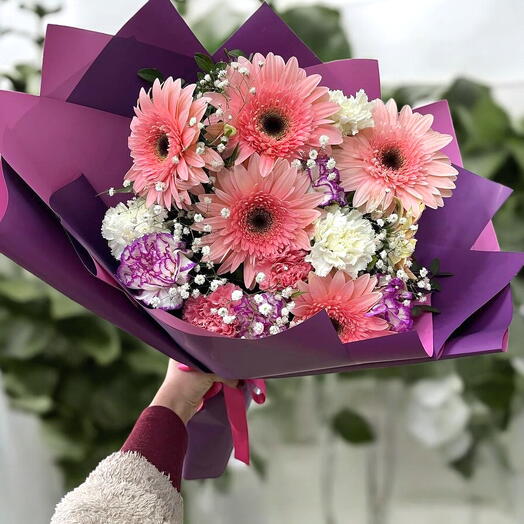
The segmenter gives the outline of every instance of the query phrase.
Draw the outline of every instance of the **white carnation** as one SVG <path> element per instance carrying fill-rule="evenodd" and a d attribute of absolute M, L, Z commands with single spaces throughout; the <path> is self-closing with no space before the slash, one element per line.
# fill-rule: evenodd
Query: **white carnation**
<path fill-rule="evenodd" d="M 102 235 L 107 241 L 114 257 L 119 260 L 124 249 L 135 240 L 147 234 L 151 233 L 170 232 L 164 223 L 167 218 L 167 211 L 164 207 L 160 212 L 147 207 L 143 198 L 135 198 L 125 203 L 120 203 L 116 206 L 108 209 L 105 215 L 102 225 Z"/>
<path fill-rule="evenodd" d="M 331 101 L 339 105 L 339 111 L 330 117 L 334 122 L 335 126 L 339 128 L 344 135 L 355 135 L 362 129 L 374 126 L 372 114 L 374 103 L 369 101 L 367 95 L 363 89 L 357 92 L 355 96 L 346 97 L 341 90 L 329 91 Z"/>
<path fill-rule="evenodd" d="M 353 278 L 357 277 L 359 272 L 366 269 L 377 249 L 378 245 L 373 227 L 370 221 L 364 218 L 358 210 L 353 210 L 349 212 L 338 207 L 332 207 L 326 214 L 317 221 L 315 225 L 314 244 L 309 255 L 306 257 L 306 261 L 310 262 L 319 276 L 326 276 L 334 268 L 345 272 Z"/>

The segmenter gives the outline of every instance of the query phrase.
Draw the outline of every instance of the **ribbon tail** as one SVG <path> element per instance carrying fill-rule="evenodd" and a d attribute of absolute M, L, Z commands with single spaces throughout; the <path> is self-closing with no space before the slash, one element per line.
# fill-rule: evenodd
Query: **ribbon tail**
<path fill-rule="evenodd" d="M 234 388 L 224 385 L 223 389 L 225 401 L 226 410 L 231 429 L 233 441 L 235 458 L 249 466 L 250 463 L 249 434 L 247 420 L 245 399 L 242 390 L 238 388 Z"/>

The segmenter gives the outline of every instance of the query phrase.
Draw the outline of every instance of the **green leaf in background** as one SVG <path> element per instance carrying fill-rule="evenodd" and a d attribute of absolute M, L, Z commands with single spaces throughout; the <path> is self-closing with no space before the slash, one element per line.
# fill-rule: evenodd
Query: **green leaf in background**
<path fill-rule="evenodd" d="M 496 174 L 508 157 L 509 152 L 504 149 L 499 149 L 497 150 L 469 153 L 463 154 L 463 161 L 469 170 L 486 178 L 494 178 Z"/>
<path fill-rule="evenodd" d="M 351 49 L 341 22 L 340 12 L 335 9 L 323 6 L 313 6 L 300 6 L 288 9 L 280 13 L 284 20 L 297 34 L 318 56 L 324 62 L 333 60 L 351 58 Z"/>
<path fill-rule="evenodd" d="M 43 421 L 42 426 L 43 436 L 55 457 L 59 459 L 71 459 L 77 461 L 85 459 L 87 453 L 87 449 L 82 439 L 70 434 L 68 430 L 57 420 Z"/>
<path fill-rule="evenodd" d="M 451 462 L 450 466 L 462 476 L 466 479 L 471 479 L 473 476 L 475 470 L 477 454 L 477 445 L 472 445 L 465 455 L 455 461 Z"/>
<path fill-rule="evenodd" d="M 345 408 L 338 412 L 334 417 L 332 421 L 332 428 L 335 433 L 351 444 L 366 444 L 370 443 L 375 439 L 375 435 L 373 429 L 366 419 L 355 411 Z"/>
<path fill-rule="evenodd" d="M 456 364 L 456 368 L 465 385 L 465 392 L 482 402 L 489 410 L 495 426 L 501 430 L 507 429 L 511 417 L 513 400 L 516 389 L 516 372 L 509 359 L 502 356 L 476 356 L 473 358 L 459 359 Z"/>
<path fill-rule="evenodd" d="M 466 109 L 471 110 L 478 100 L 483 97 L 490 95 L 490 89 L 484 85 L 465 78 L 457 78 L 443 94 L 443 98 L 447 99 L 451 107 L 452 106 L 464 106 Z"/>
<path fill-rule="evenodd" d="M 46 290 L 50 301 L 50 310 L 52 318 L 58 320 L 83 315 L 90 315 L 90 313 L 81 305 L 73 301 L 61 293 L 53 288 L 47 286 Z"/>
<path fill-rule="evenodd" d="M 40 281 L 26 278 L 12 278 L 8 280 L 0 280 L 0 294 L 11 300 L 19 302 L 26 302 L 41 298 L 41 297 L 45 296 L 45 288 Z"/>
<path fill-rule="evenodd" d="M 74 351 L 80 351 L 92 357 L 98 364 L 103 366 L 111 363 L 120 355 L 121 347 L 120 340 L 116 327 L 96 317 L 82 317 L 84 316 L 64 319 L 57 322 L 57 328 L 68 336 L 74 343 Z"/>
<path fill-rule="evenodd" d="M 3 357 L 25 360 L 32 358 L 44 351 L 54 335 L 54 330 L 52 325 L 41 322 L 36 323 L 22 317 L 16 317 L 0 323 L 1 337 L 3 348 L 1 355 Z"/>
<path fill-rule="evenodd" d="M 160 378 L 164 376 L 167 368 L 168 360 L 167 356 L 144 345 L 135 344 L 136 347 L 130 347 L 126 349 L 123 356 L 132 371 L 140 374 L 147 373 L 156 375 Z"/>
<path fill-rule="evenodd" d="M 472 119 L 475 125 L 475 133 L 470 137 L 469 142 L 481 147 L 487 143 L 489 143 L 493 146 L 502 144 L 509 135 L 511 131 L 511 123 L 508 116 L 505 112 L 494 100 L 490 94 L 483 94 L 473 106 L 471 110 Z"/>

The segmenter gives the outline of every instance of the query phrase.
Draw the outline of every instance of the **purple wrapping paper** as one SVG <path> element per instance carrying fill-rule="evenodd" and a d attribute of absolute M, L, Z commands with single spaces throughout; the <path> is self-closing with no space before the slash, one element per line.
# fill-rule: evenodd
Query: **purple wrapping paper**
<path fill-rule="evenodd" d="M 127 143 L 130 119 L 139 89 L 146 86 L 136 75 L 140 68 L 155 67 L 167 75 L 194 80 L 197 69 L 192 56 L 204 49 L 168 0 L 151 0 L 114 36 L 52 25 L 47 32 L 40 97 L 0 91 L 0 152 L 3 158 L 0 180 L 0 250 L 50 284 L 104 318 L 179 361 L 232 378 L 285 377 L 402 364 L 506 350 L 512 310 L 511 294 L 508 284 L 524 263 L 522 253 L 500 253 L 491 220 L 511 191 L 463 169 L 447 102 L 438 102 L 417 110 L 434 116 L 434 129 L 454 136 L 445 151 L 460 170 L 455 193 L 440 210 L 426 210 L 419 226 L 417 256 L 423 262 L 440 257 L 442 269 L 455 275 L 442 281 L 442 291 L 432 298 L 441 315 L 424 315 L 413 332 L 342 345 L 324 311 L 284 333 L 256 341 L 222 338 L 190 325 L 163 311 L 150 310 L 135 301 L 128 291 L 120 289 L 114 277 L 115 263 L 98 231 L 105 209 L 117 200 L 95 195 L 111 186 L 118 187 L 131 163 Z M 214 55 L 221 58 L 223 48 L 265 53 L 272 51 L 287 58 L 295 55 L 308 72 L 322 74 L 323 84 L 351 95 L 363 87 L 371 98 L 380 97 L 379 65 L 373 60 L 344 60 L 323 64 L 265 3 Z M 222 474 L 232 448 L 222 395 L 212 399 L 190 423 L 190 445 L 185 468 L 185 478 L 203 478 Z"/>

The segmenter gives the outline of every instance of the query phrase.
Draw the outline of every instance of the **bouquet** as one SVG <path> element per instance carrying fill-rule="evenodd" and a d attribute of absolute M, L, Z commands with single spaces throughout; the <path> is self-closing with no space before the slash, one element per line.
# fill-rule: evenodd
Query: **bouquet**
<path fill-rule="evenodd" d="M 444 100 L 417 109 L 382 100 L 376 60 L 343 60 L 322 64 L 265 3 L 214 55 L 207 54 L 168 0 L 151 0 L 114 36 L 50 25 L 46 37 L 40 97 L 0 91 L 0 147 L 3 175 L 0 179 L 0 248 L 5 254 L 82 305 L 188 367 L 244 380 L 241 390 L 213 388 L 203 410 L 192 420 L 185 478 L 220 476 L 234 447 L 237 458 L 249 462 L 245 409 L 249 401 L 264 402 L 264 379 L 413 363 L 506 350 L 512 305 L 509 283 L 523 265 L 522 253 L 501 253 L 491 219 L 511 191 L 463 169 L 449 109 Z"/>

